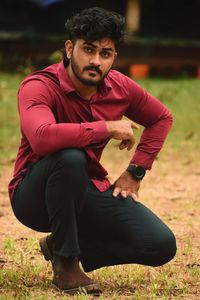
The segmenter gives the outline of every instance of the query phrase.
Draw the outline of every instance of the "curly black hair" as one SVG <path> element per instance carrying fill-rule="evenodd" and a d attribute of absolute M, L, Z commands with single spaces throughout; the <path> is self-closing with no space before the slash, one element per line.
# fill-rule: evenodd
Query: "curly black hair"
<path fill-rule="evenodd" d="M 68 19 L 65 25 L 66 28 L 67 38 L 75 42 L 78 39 L 83 39 L 91 42 L 105 38 L 109 38 L 114 41 L 116 48 L 122 41 L 125 33 L 124 29 L 125 21 L 124 17 L 117 13 L 112 11 L 109 11 L 99 7 L 93 7 L 91 8 L 85 9 Z"/>

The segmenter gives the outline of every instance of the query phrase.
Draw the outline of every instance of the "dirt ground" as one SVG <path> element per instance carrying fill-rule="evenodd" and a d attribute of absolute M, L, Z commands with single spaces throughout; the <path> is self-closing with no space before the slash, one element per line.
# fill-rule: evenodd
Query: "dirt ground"
<path fill-rule="evenodd" d="M 13 167 L 14 166 L 6 166 L 8 167 L 3 167 L 0 174 L 0 183 L 1 181 L 0 190 L 0 257 L 2 257 L 2 253 L 3 249 L 2 249 L 1 245 L 3 245 L 4 241 L 8 239 L 12 239 L 17 240 L 25 237 L 29 237 L 30 235 L 33 237 L 40 237 L 40 233 L 34 231 L 22 225 L 15 217 L 12 211 L 9 198 L 8 197 L 7 187 L 8 183 L 12 177 Z"/>
<path fill-rule="evenodd" d="M 199 234 L 200 222 L 200 172 L 200 164 L 190 160 L 186 161 L 180 160 L 178 156 L 168 160 L 166 155 L 162 160 L 155 161 L 153 169 L 146 177 L 141 187 L 140 196 L 143 202 L 164 220 L 174 232 L 177 238 L 178 256 L 173 260 L 172 264 L 179 264 L 183 261 L 183 268 L 195 264 L 199 269 L 200 265 L 200 238 Z M 3 259 L 3 245 L 5 240 L 10 238 L 17 240 L 26 237 L 40 237 L 40 233 L 35 232 L 27 228 L 18 222 L 12 213 L 7 193 L 7 186 L 12 174 L 12 166 L 5 166 L 1 169 L 0 178 L 0 259 Z M 199 281 L 191 284 L 191 293 L 187 299 L 200 299 L 200 277 Z M 118 171 L 120 173 L 119 166 L 107 160 L 107 169 L 110 170 L 110 177 L 114 180 Z M 189 246 L 191 247 L 190 253 L 186 253 Z M 123 168 L 123 163 L 120 167 Z"/>

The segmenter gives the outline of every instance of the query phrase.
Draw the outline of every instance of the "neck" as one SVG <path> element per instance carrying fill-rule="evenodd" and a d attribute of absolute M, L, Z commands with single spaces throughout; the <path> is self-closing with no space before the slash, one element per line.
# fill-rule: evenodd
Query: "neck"
<path fill-rule="evenodd" d="M 93 95 L 97 92 L 97 87 L 95 86 L 87 86 L 85 85 L 75 76 L 73 71 L 70 65 L 68 66 L 67 66 L 66 70 L 74 86 L 76 91 L 78 92 L 81 97 L 85 99 L 90 100 Z"/>

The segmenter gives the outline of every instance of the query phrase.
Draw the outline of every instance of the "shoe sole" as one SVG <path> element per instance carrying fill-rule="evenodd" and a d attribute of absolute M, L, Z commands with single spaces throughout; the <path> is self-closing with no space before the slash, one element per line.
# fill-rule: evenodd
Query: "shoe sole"
<path fill-rule="evenodd" d="M 79 293 L 80 295 L 80 293 L 91 294 L 95 296 L 99 296 L 102 292 L 102 291 L 99 286 L 98 284 L 92 284 L 80 287 L 67 289 L 60 289 L 57 285 L 53 283 L 52 285 L 53 285 L 55 289 L 56 287 L 56 290 L 61 291 L 65 293 L 70 295 L 74 295 Z"/>

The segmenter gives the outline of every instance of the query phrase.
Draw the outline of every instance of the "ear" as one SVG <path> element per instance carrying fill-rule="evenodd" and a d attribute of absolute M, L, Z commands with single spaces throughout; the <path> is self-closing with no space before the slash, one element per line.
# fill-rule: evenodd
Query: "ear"
<path fill-rule="evenodd" d="M 72 52 L 73 48 L 73 44 L 71 40 L 67 40 L 65 43 L 65 47 L 66 53 L 67 58 L 70 59 L 71 57 Z"/>
<path fill-rule="evenodd" d="M 118 55 L 118 53 L 116 51 L 114 55 L 114 59 L 115 61 Z"/>

